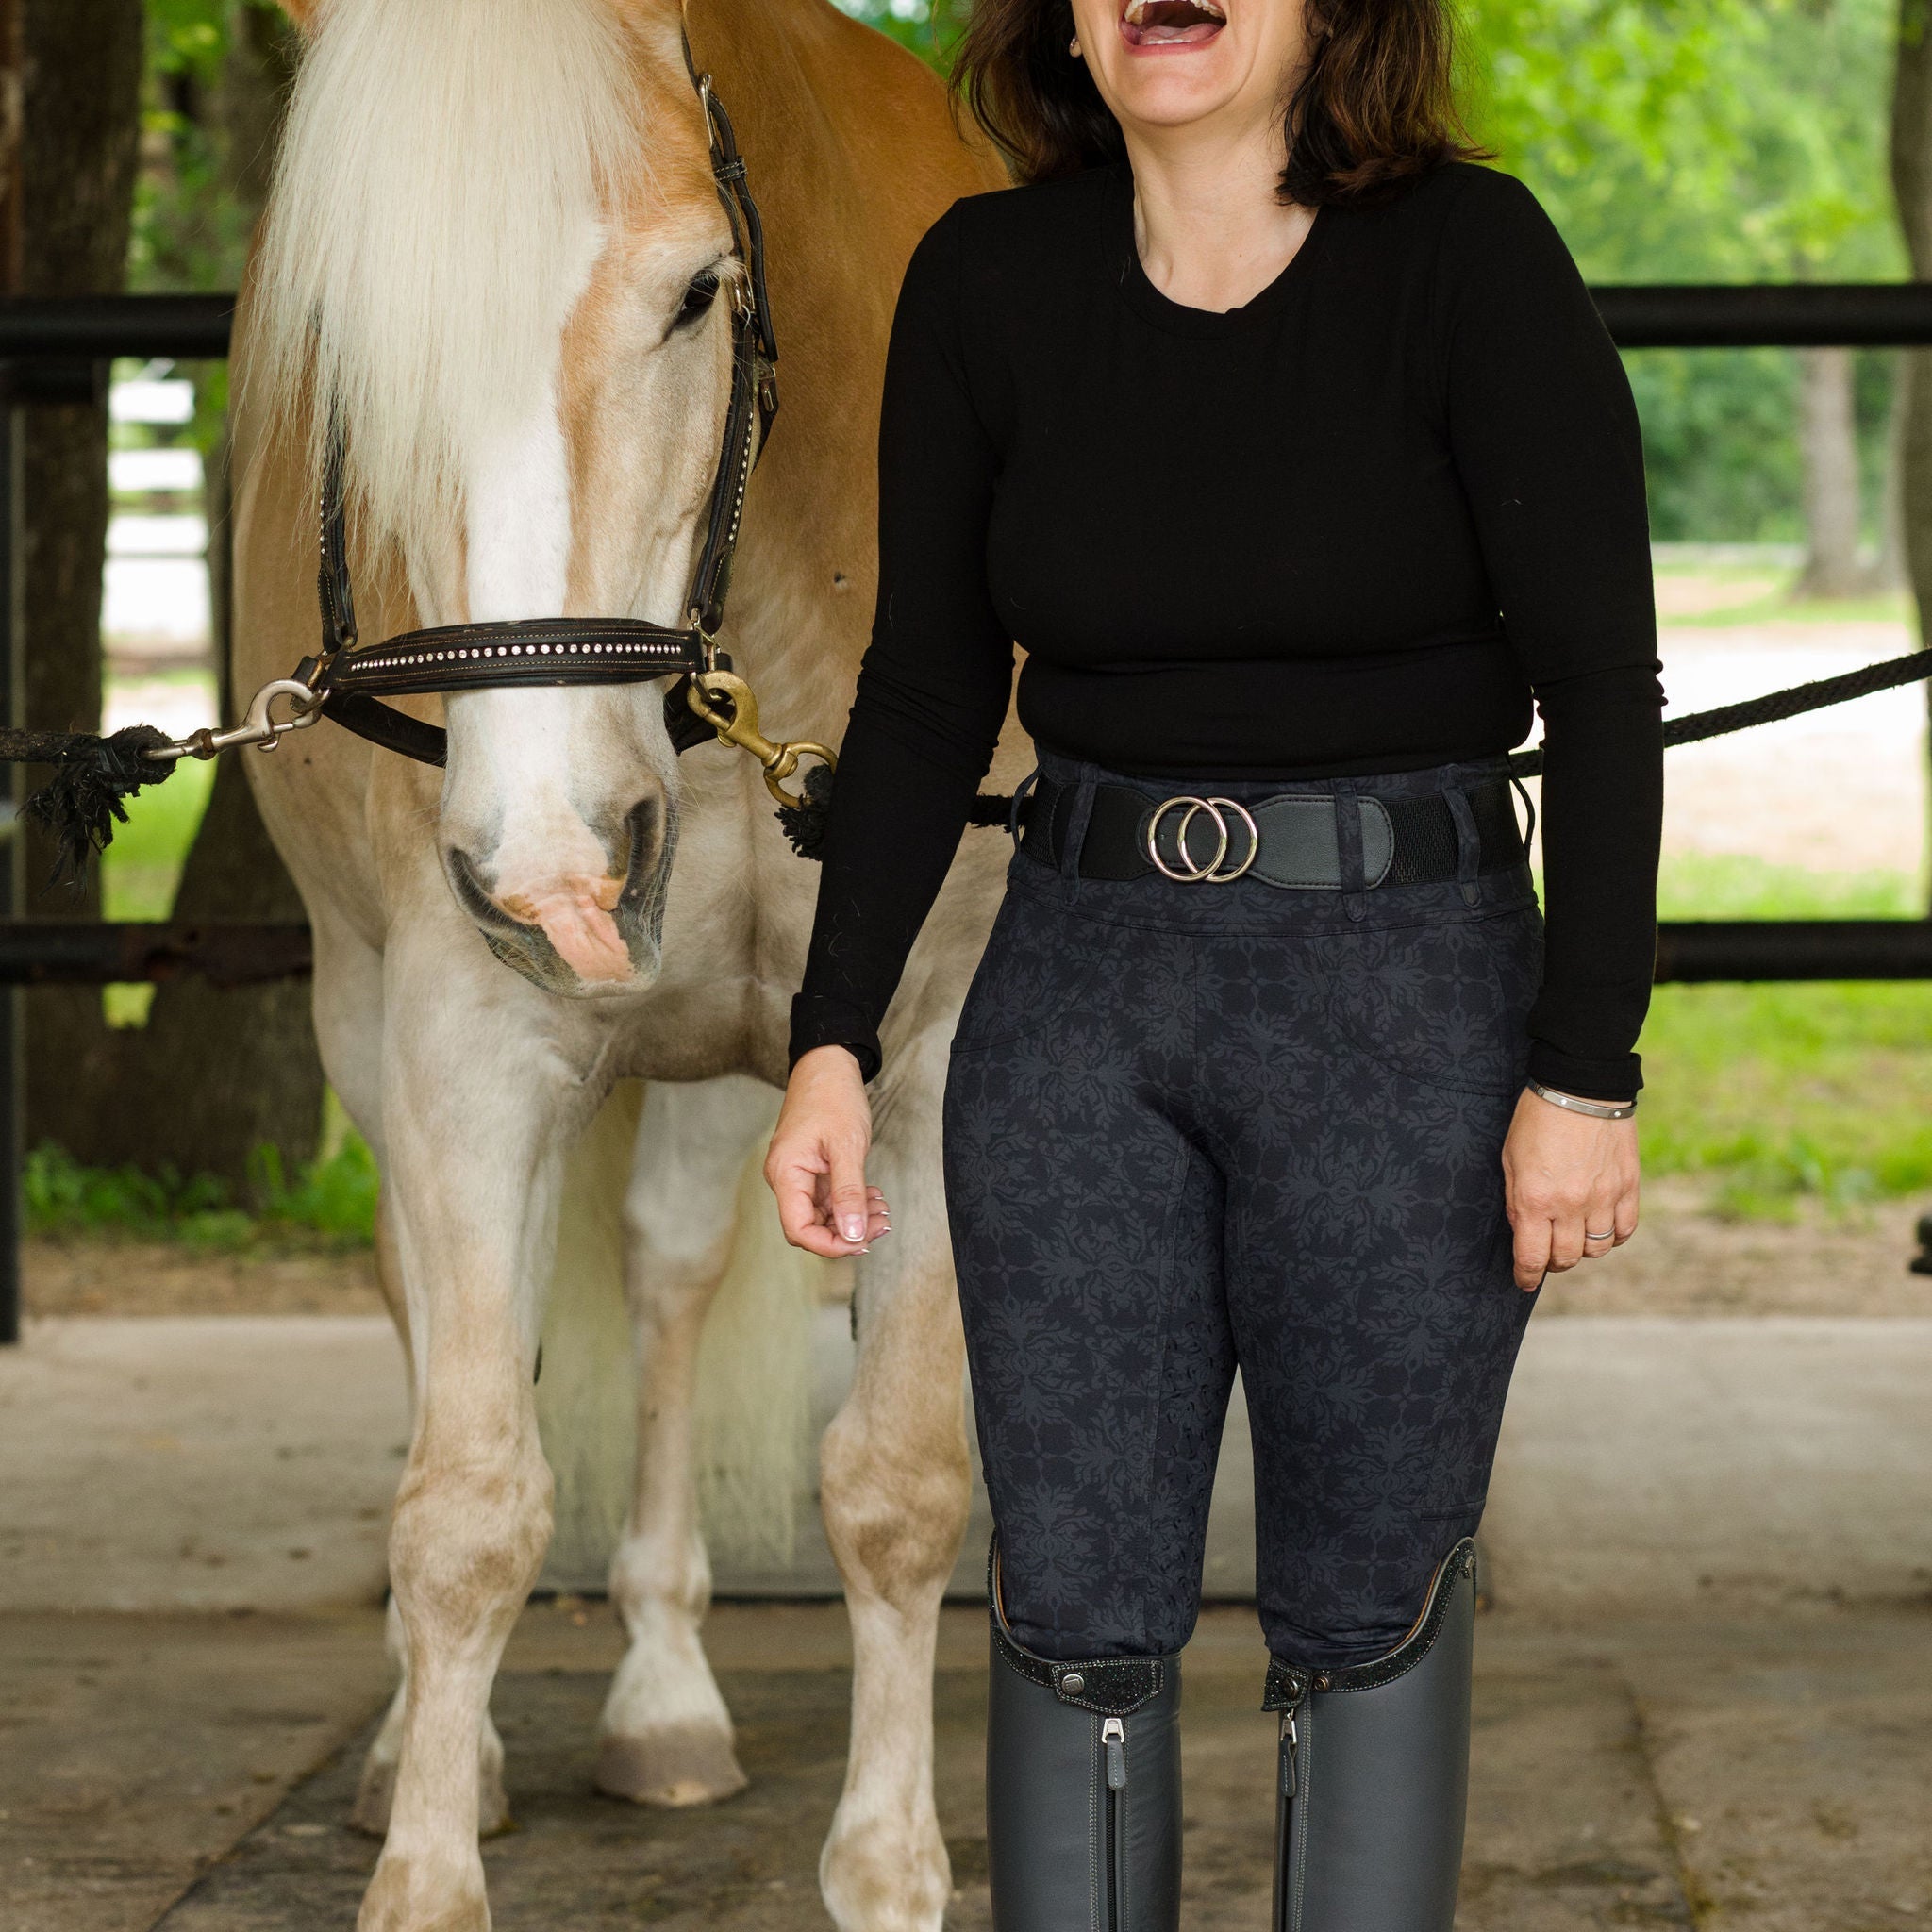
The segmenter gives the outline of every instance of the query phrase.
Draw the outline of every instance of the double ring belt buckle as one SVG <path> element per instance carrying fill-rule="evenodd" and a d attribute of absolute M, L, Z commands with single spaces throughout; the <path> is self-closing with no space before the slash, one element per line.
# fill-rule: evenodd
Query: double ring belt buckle
<path fill-rule="evenodd" d="M 1166 799 L 1154 808 L 1147 824 L 1143 845 L 1153 866 L 1165 876 L 1179 883 L 1229 883 L 1242 876 L 1254 863 L 1258 852 L 1258 829 L 1251 813 L 1238 802 L 1224 797 L 1198 797 L 1185 794 Z M 1206 812 L 1216 829 L 1217 841 L 1213 853 L 1205 865 L 1196 865 L 1188 843 L 1188 832 L 1196 816 Z M 1181 810 L 1174 842 L 1182 870 L 1168 865 L 1158 848 L 1159 828 L 1168 812 Z M 1236 814 L 1244 825 L 1248 841 L 1246 852 L 1236 866 L 1225 866 L 1230 841 L 1229 824 L 1223 810 Z"/>

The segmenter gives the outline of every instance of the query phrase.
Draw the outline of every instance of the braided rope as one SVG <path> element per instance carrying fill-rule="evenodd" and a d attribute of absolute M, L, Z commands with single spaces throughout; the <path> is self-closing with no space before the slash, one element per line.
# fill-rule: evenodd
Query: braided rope
<path fill-rule="evenodd" d="M 1664 723 L 1662 743 L 1668 748 L 1777 722 L 1932 676 L 1932 652 L 1922 648 L 1901 657 L 1847 673 Z M 1539 747 L 1509 755 L 1511 773 L 1518 777 L 1540 774 L 1543 765 L 1543 751 Z"/>
<path fill-rule="evenodd" d="M 55 765 L 55 777 L 28 799 L 22 815 L 56 835 L 61 849 L 57 874 L 76 874 L 90 849 L 102 850 L 111 840 L 113 823 L 125 821 L 120 800 L 170 775 L 175 766 L 141 757 L 142 750 L 167 741 L 163 734 L 148 726 L 130 726 L 105 739 L 99 735 L 0 729 L 0 763 L 40 763 Z M 1814 711 L 1932 676 L 1932 650 L 1919 649 L 1894 659 L 1664 723 L 1662 737 L 1665 747 L 1698 741 Z M 777 814 L 791 841 L 803 858 L 821 857 L 831 790 L 830 772 L 814 769 L 801 803 Z M 981 793 L 971 803 L 970 824 L 1005 827 L 1010 821 L 1012 798 Z M 1524 777 L 1542 772 L 1543 751 L 1538 747 L 1509 755 L 1511 775 Z"/>

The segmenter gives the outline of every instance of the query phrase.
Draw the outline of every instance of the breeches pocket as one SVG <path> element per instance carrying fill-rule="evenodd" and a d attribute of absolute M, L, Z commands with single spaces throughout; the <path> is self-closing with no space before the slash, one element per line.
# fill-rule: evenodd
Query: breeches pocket
<path fill-rule="evenodd" d="M 1541 981 L 1543 919 L 1534 903 L 1508 912 L 1352 932 L 1307 941 L 1320 964 L 1326 1015 L 1338 1041 L 1400 1075 L 1438 1089 L 1489 1094 L 1510 1093 L 1522 1084 L 1527 1055 L 1527 1016 Z"/>

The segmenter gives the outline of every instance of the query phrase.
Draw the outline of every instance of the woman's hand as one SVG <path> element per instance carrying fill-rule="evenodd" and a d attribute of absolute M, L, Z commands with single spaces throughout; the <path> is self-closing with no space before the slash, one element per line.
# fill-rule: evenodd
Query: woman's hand
<path fill-rule="evenodd" d="M 1568 1111 L 1525 1091 L 1521 1094 L 1502 1155 L 1507 1212 L 1514 1233 L 1514 1274 L 1518 1287 L 1528 1292 L 1540 1287 L 1545 1272 L 1562 1272 L 1628 1241 L 1639 1220 L 1639 1156 L 1635 1118 L 1608 1121 Z"/>
<path fill-rule="evenodd" d="M 794 1066 L 764 1167 L 764 1176 L 775 1197 L 784 1236 L 791 1244 L 828 1259 L 864 1252 L 871 1241 L 890 1231 L 889 1211 L 882 1191 L 864 1183 L 864 1165 L 870 1143 L 871 1116 L 858 1061 L 846 1047 L 825 1045 L 803 1054 Z"/>

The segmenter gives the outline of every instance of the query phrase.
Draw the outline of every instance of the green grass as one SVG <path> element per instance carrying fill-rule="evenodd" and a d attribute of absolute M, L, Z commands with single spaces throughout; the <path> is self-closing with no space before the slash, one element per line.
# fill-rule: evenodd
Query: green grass
<path fill-rule="evenodd" d="M 163 784 L 142 791 L 126 803 L 127 824 L 115 826 L 113 840 L 100 858 L 103 917 L 117 922 L 157 922 L 170 917 L 182 867 L 208 804 L 214 778 L 214 763 L 183 758 Z M 103 1008 L 109 1026 L 143 1026 L 157 989 L 146 983 L 116 983 L 103 989 Z"/>
<path fill-rule="evenodd" d="M 1646 1085 L 1639 1118 L 1647 1174 L 1703 1175 L 1713 1210 L 1727 1217 L 1790 1220 L 1808 1198 L 1836 1214 L 1852 1213 L 1866 1201 L 1932 1189 L 1932 984 L 1827 983 L 1659 986 L 1641 1040 Z M 1742 858 L 1674 858 L 1665 867 L 1658 901 L 1663 918 L 1861 918 L 1919 916 L 1924 905 L 1918 881 L 1898 874 L 1823 874 Z"/>
<path fill-rule="evenodd" d="M 372 1241 L 378 1180 L 367 1144 L 350 1132 L 291 1178 L 277 1149 L 265 1145 L 256 1150 L 242 1199 L 211 1175 L 183 1176 L 171 1167 L 151 1174 L 133 1167 L 109 1169 L 82 1167 L 56 1146 L 44 1145 L 28 1156 L 23 1178 L 27 1227 L 32 1234 L 179 1241 L 196 1247 L 228 1252 L 295 1247 L 333 1250 L 365 1247 Z"/>
<path fill-rule="evenodd" d="M 144 790 L 127 803 L 128 823 L 115 826 L 113 840 L 100 860 L 104 916 L 115 921 L 155 921 L 168 918 L 182 865 L 207 806 L 214 776 L 213 763 L 185 758 L 161 785 Z"/>

